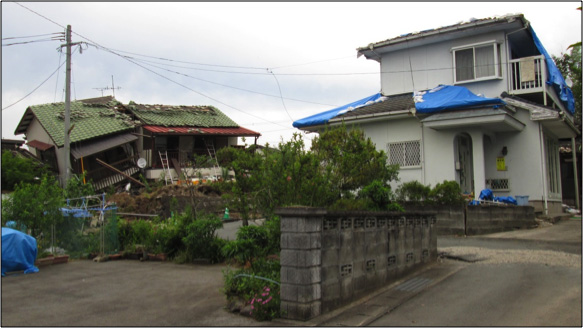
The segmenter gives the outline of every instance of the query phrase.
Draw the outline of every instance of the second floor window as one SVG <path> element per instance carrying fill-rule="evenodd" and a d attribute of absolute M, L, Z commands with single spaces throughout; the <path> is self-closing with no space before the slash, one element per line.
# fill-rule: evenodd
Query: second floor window
<path fill-rule="evenodd" d="M 457 48 L 452 49 L 453 53 L 454 67 L 454 83 L 501 77 L 500 76 L 500 61 L 499 48 L 496 43 L 490 43 L 486 44 L 481 44 Z"/>

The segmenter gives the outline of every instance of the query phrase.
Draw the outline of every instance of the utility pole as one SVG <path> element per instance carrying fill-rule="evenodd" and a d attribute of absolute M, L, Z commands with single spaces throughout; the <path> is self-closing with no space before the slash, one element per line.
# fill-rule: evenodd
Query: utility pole
<path fill-rule="evenodd" d="M 65 167 L 65 174 L 63 180 L 63 188 L 66 189 L 70 174 L 70 120 L 71 86 L 71 47 L 80 43 L 71 43 L 71 26 L 67 24 L 66 37 L 66 44 L 60 46 L 62 47 L 66 47 L 66 75 L 65 108 L 65 115 L 64 138 L 64 159 L 63 164 Z"/>

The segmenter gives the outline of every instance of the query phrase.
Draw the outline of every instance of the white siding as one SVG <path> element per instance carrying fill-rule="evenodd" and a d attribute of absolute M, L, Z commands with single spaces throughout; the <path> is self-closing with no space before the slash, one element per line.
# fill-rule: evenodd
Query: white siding
<path fill-rule="evenodd" d="M 381 150 L 387 153 L 387 144 L 390 142 L 400 142 L 418 140 L 422 140 L 422 136 L 420 124 L 417 118 L 405 118 L 403 119 L 397 119 L 361 124 L 360 127 L 365 133 L 366 137 L 370 138 L 375 145 L 377 150 Z M 423 183 L 423 176 L 422 172 L 423 162 L 420 167 L 402 168 L 399 171 L 399 175 L 400 181 L 391 184 L 393 190 L 402 183 L 415 180 Z M 423 152 L 423 146 L 420 151 Z"/>
<path fill-rule="evenodd" d="M 460 84 L 477 94 L 482 94 L 488 97 L 497 97 L 507 89 L 506 75 L 506 50 L 503 32 L 494 32 L 473 37 L 454 40 L 384 54 L 381 61 L 381 83 L 383 95 L 393 95 L 433 88 L 441 84 L 454 85 L 452 48 L 486 41 L 495 40 L 500 46 L 502 73 L 502 79 L 490 80 Z"/>

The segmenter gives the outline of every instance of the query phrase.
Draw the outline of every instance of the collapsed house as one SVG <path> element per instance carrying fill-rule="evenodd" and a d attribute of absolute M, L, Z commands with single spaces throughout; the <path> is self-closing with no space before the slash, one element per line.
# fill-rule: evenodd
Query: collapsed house
<path fill-rule="evenodd" d="M 86 181 L 91 180 L 97 191 L 127 180 L 138 182 L 138 172 L 148 179 L 159 179 L 162 175 L 168 183 L 173 183 L 184 177 L 183 168 L 190 168 L 192 173 L 193 158 L 197 155 L 207 155 L 214 159 L 217 150 L 224 147 L 237 146 L 238 137 L 254 137 L 256 141 L 260 134 L 239 126 L 232 120 L 218 109 L 212 106 L 187 106 L 145 105 L 133 103 L 123 104 L 111 96 L 71 101 L 69 134 L 70 142 L 70 173 L 78 175 L 85 174 Z M 29 151 L 53 169 L 62 180 L 66 172 L 64 138 L 65 140 L 64 110 L 65 104 L 61 102 L 30 106 L 26 110 L 15 131 L 15 135 L 24 134 Z M 221 175 L 214 164 L 213 175 Z"/>

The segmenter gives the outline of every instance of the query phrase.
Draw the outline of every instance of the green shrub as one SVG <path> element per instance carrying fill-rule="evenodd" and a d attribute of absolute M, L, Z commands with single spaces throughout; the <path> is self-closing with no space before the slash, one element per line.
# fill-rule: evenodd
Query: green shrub
<path fill-rule="evenodd" d="M 367 207 L 371 210 L 382 210 L 386 209 L 390 201 L 391 187 L 379 180 L 375 180 L 360 190 L 359 194 L 359 198 L 363 198 L 366 199 L 369 205 Z"/>
<path fill-rule="evenodd" d="M 281 249 L 281 233 L 280 218 L 276 216 L 275 217 L 269 218 L 265 221 L 263 225 L 267 230 L 268 233 L 267 254 L 279 254 Z"/>
<path fill-rule="evenodd" d="M 234 259 L 242 264 L 253 259 L 263 257 L 267 255 L 279 253 L 280 249 L 280 222 L 279 218 L 273 218 L 268 220 L 261 226 L 243 226 L 237 231 L 236 240 L 227 242 L 222 250 L 222 255 L 228 259 Z"/>
<path fill-rule="evenodd" d="M 221 242 L 216 240 L 217 238 L 215 234 L 216 230 L 222 227 L 223 223 L 218 217 L 214 216 L 211 217 L 198 219 L 193 221 L 186 226 L 186 235 L 182 239 L 185 246 L 185 250 L 190 260 L 198 259 L 202 258 L 207 259 L 214 263 L 219 261 L 222 257 L 221 250 Z"/>
<path fill-rule="evenodd" d="M 431 191 L 429 195 L 430 199 L 437 204 L 444 205 L 454 205 L 463 204 L 464 200 L 461 189 L 459 185 L 456 181 L 450 181 L 444 180 L 443 183 L 438 183 Z"/>
<path fill-rule="evenodd" d="M 223 292 L 226 294 L 227 298 L 239 296 L 243 298 L 247 303 L 252 305 L 251 315 L 256 319 L 260 321 L 269 320 L 280 317 L 280 290 L 279 286 L 280 278 L 280 271 L 281 267 L 279 261 L 268 260 L 264 259 L 256 259 L 250 268 L 244 268 L 234 271 L 228 270 L 223 272 L 225 281 Z"/>
<path fill-rule="evenodd" d="M 396 191 L 397 199 L 401 201 L 424 201 L 429 199 L 429 195 L 431 191 L 431 186 L 426 186 L 417 181 L 411 181 L 402 184 Z"/>
<path fill-rule="evenodd" d="M 334 204 L 329 207 L 330 210 L 335 211 L 350 211 L 365 210 L 367 209 L 368 203 L 366 199 L 354 199 L 342 198 L 337 200 Z"/>

